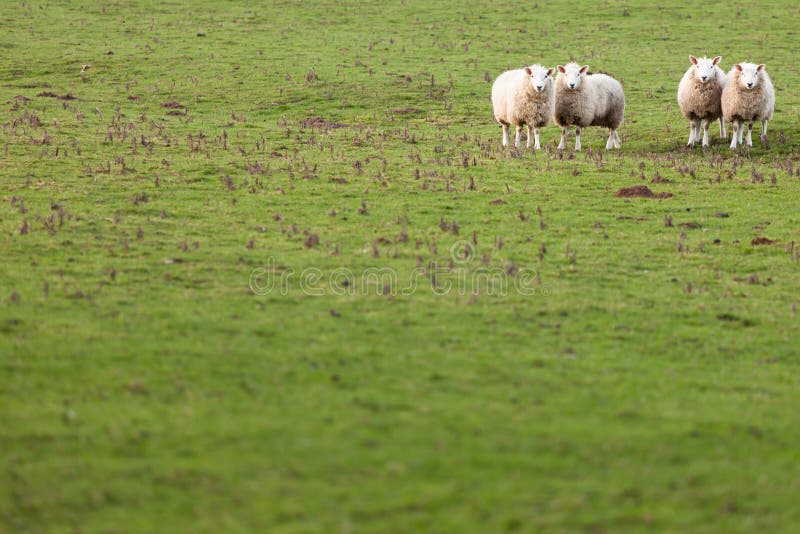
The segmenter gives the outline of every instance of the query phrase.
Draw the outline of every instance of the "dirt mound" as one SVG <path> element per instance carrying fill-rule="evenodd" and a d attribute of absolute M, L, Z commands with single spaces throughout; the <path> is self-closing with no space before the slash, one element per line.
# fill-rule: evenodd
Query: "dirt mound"
<path fill-rule="evenodd" d="M 669 198 L 673 196 L 673 194 L 667 192 L 655 193 L 648 187 L 644 185 L 640 185 L 638 186 L 628 187 L 619 189 L 615 194 L 616 197 L 629 198 L 635 197 L 650 198 Z"/>
<path fill-rule="evenodd" d="M 766 237 L 758 237 L 751 240 L 751 245 L 755 246 L 760 245 L 770 245 L 775 243 L 775 241 Z"/>
<path fill-rule="evenodd" d="M 176 109 L 180 108 L 182 109 L 187 107 L 175 101 L 170 101 L 172 102 L 166 102 L 161 104 L 162 108 Z"/>

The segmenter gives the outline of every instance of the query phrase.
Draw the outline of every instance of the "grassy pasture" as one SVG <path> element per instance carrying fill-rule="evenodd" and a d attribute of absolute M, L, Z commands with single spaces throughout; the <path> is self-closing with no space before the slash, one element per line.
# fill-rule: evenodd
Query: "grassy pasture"
<path fill-rule="evenodd" d="M 797 55 L 800 9 L 795 2 L 415 2 L 108 2 L 55 1 L 0 3 L 0 254 L 0 530 L 11 532 L 261 531 L 300 532 L 789 531 L 800 522 L 798 306 L 800 302 L 800 105 Z M 574 59 L 623 80 L 627 101 L 621 152 L 604 152 L 605 131 L 586 129 L 581 153 L 557 152 L 558 130 L 543 129 L 541 152 L 503 150 L 489 101 L 490 81 L 503 70 L 537 62 L 552 66 Z M 726 72 L 736 61 L 766 62 L 778 95 L 768 143 L 732 153 L 713 127 L 709 150 L 684 148 L 688 130 L 674 97 L 690 55 L 721 54 Z M 616 190 L 642 184 L 669 198 L 619 198 Z"/>

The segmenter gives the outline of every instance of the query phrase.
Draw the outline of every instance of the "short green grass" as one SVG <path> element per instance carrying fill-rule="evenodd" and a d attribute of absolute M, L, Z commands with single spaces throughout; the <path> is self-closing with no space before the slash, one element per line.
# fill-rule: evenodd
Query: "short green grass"
<path fill-rule="evenodd" d="M 291 532 L 792 531 L 800 521 L 798 322 L 800 219 L 800 80 L 796 52 L 800 7 L 788 1 L 687 5 L 681 2 L 265 2 L 85 2 L 52 0 L 0 5 L 0 121 L 2 125 L 0 208 L 0 531 Z M 491 80 L 503 70 L 537 62 L 553 66 L 574 59 L 623 79 L 628 102 L 620 152 L 604 152 L 605 132 L 585 130 L 583 153 L 557 152 L 558 131 L 547 127 L 542 152 L 503 150 L 489 103 Z M 776 86 L 777 104 L 769 144 L 732 154 L 714 130 L 709 150 L 683 148 L 689 130 L 673 97 L 690 54 L 723 54 L 725 70 L 738 60 L 765 62 Z M 638 184 L 674 195 L 666 199 L 617 198 L 616 190 Z"/>

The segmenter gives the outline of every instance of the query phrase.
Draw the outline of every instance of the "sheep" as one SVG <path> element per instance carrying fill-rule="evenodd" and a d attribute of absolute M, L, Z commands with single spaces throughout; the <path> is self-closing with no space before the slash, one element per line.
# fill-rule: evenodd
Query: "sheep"
<path fill-rule="evenodd" d="M 524 124 L 527 129 L 527 148 L 531 146 L 531 126 L 534 130 L 534 149 L 540 149 L 540 129 L 549 123 L 554 111 L 554 93 L 552 79 L 554 69 L 535 64 L 523 69 L 506 71 L 496 79 L 492 87 L 491 97 L 495 119 L 502 127 L 503 132 L 502 145 L 508 147 L 508 127 L 513 124 L 516 128 L 514 146 L 519 147 L 521 129 Z"/>
<path fill-rule="evenodd" d="M 565 66 L 558 65 L 559 75 L 556 80 L 556 90 L 554 122 L 563 128 L 559 148 L 564 149 L 568 126 L 576 125 L 576 136 L 575 151 L 581 150 L 580 133 L 582 127 L 591 126 L 608 127 L 610 132 L 605 149 L 620 148 L 621 142 L 616 131 L 623 119 L 625 100 L 623 89 L 619 82 L 606 74 L 588 74 L 588 64 L 582 67 L 575 63 L 570 63 Z"/>
<path fill-rule="evenodd" d="M 744 123 L 748 124 L 746 146 L 751 147 L 752 143 L 751 131 L 755 120 L 760 120 L 762 124 L 761 142 L 767 145 L 767 122 L 773 117 L 775 97 L 773 85 L 765 69 L 764 64 L 740 63 L 734 65 L 727 75 L 727 84 L 722 93 L 722 111 L 725 120 L 733 123 L 733 138 L 729 148 L 733 149 L 742 144 Z"/>
<path fill-rule="evenodd" d="M 699 59 L 690 54 L 689 59 L 692 64 L 685 73 L 679 84 L 677 98 L 681 112 L 689 120 L 690 132 L 687 146 L 693 147 L 700 138 L 700 127 L 702 122 L 703 133 L 701 146 L 705 147 L 709 145 L 708 136 L 708 129 L 711 122 L 718 119 L 720 123 L 720 138 L 726 139 L 725 123 L 722 116 L 721 95 L 727 81 L 725 73 L 717 66 L 723 57 L 717 56 L 712 59 L 704 57 Z"/>

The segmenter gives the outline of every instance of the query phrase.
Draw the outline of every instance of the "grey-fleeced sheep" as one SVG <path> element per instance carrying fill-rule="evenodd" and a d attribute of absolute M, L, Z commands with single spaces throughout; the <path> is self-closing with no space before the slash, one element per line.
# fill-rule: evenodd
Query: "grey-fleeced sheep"
<path fill-rule="evenodd" d="M 727 78 L 727 84 L 722 94 L 722 110 L 725 120 L 733 123 L 733 133 L 730 148 L 733 149 L 742 144 L 744 126 L 746 122 L 748 127 L 746 142 L 747 147 L 752 147 L 751 133 L 754 120 L 762 121 L 762 129 L 761 140 L 764 145 L 767 141 L 767 122 L 773 117 L 775 99 L 774 88 L 763 64 L 741 63 L 735 65 L 729 72 Z"/>
<path fill-rule="evenodd" d="M 723 57 L 717 56 L 712 59 L 704 57 L 699 59 L 694 56 L 688 56 L 692 64 L 681 79 L 678 90 L 677 98 L 681 112 L 688 119 L 690 126 L 689 139 L 687 145 L 692 147 L 700 138 L 700 128 L 702 123 L 702 147 L 709 146 L 708 135 L 708 129 L 711 122 L 718 119 L 720 123 L 720 137 L 725 140 L 726 134 L 721 105 L 722 93 L 727 81 L 725 73 L 717 66 Z"/>
<path fill-rule="evenodd" d="M 554 122 L 563 128 L 559 148 L 564 150 L 566 136 L 569 126 L 576 125 L 576 137 L 575 150 L 581 150 L 580 133 L 582 127 L 591 126 L 609 127 L 609 135 L 605 149 L 622 146 L 616 131 L 623 119 L 625 104 L 623 88 L 617 80 L 605 74 L 589 74 L 587 65 L 582 67 L 575 63 L 570 63 L 565 66 L 558 65 L 559 75 L 556 80 L 556 90 Z"/>
<path fill-rule="evenodd" d="M 527 127 L 527 147 L 531 146 L 531 126 L 534 130 L 535 149 L 540 149 L 540 129 L 549 123 L 553 114 L 554 104 L 554 93 L 552 77 L 554 70 L 536 64 L 526 68 L 507 71 L 500 75 L 493 84 L 491 96 L 495 120 L 503 127 L 503 146 L 507 146 L 509 125 L 514 125 L 516 129 L 514 147 L 519 146 L 522 125 Z"/>

